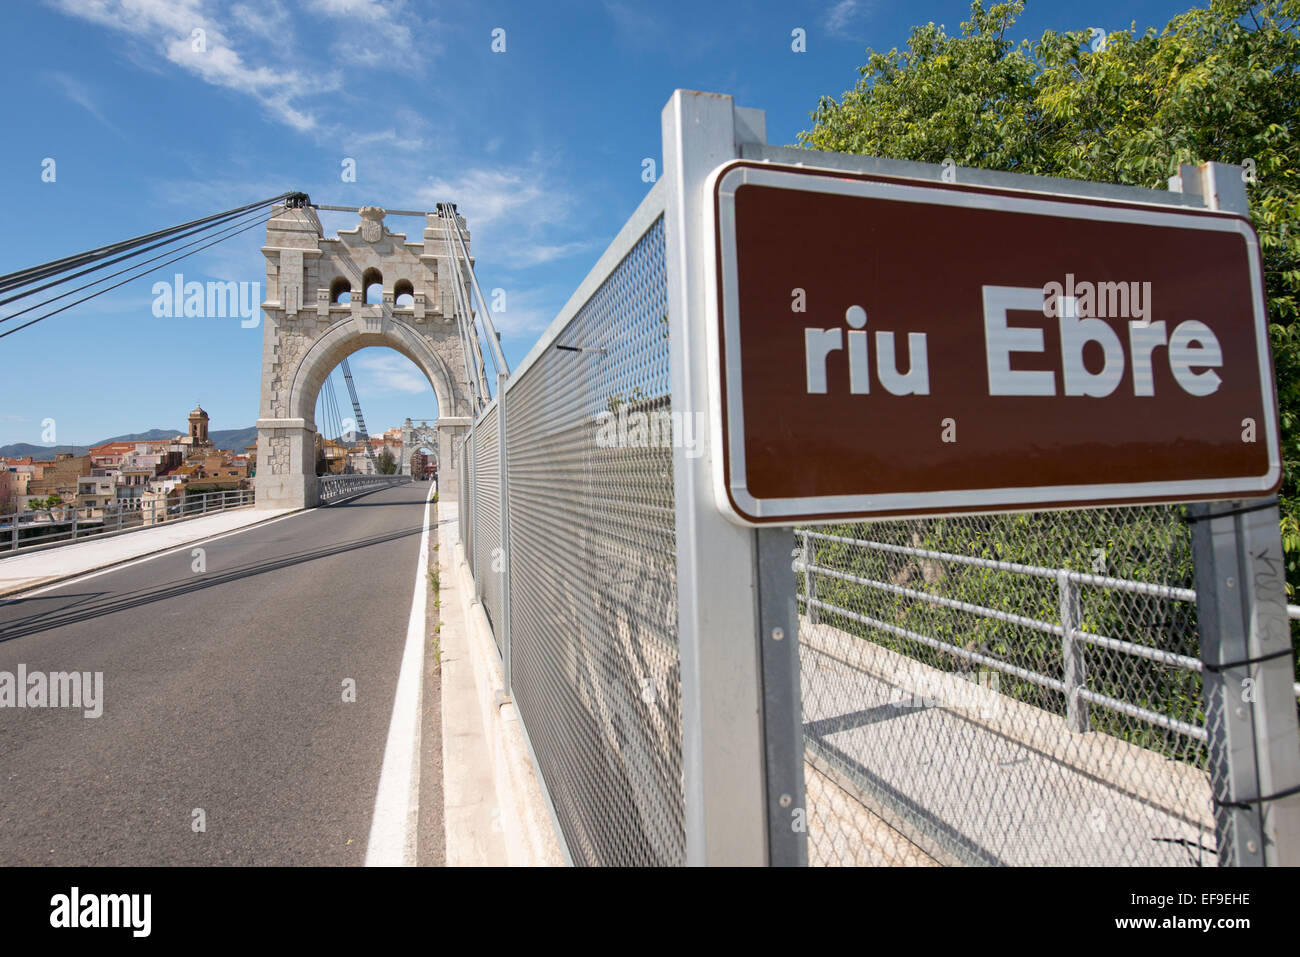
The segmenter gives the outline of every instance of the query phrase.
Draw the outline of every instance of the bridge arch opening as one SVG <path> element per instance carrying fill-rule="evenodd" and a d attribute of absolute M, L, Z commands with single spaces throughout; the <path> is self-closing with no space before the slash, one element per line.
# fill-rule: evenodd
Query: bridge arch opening
<path fill-rule="evenodd" d="M 362 287 L 364 291 L 364 303 L 370 305 L 382 304 L 382 291 L 383 277 L 381 271 L 373 266 L 365 270 L 362 279 Z"/>
<path fill-rule="evenodd" d="M 439 419 L 439 405 L 433 383 L 416 363 L 392 348 L 362 347 L 346 357 L 359 399 L 361 415 L 356 414 L 342 369 L 338 365 L 326 373 L 314 404 L 314 426 L 318 448 L 316 474 L 372 474 L 385 471 L 384 451 L 392 456 L 390 474 L 414 474 L 407 466 L 416 451 L 424 447 L 430 462 L 437 460 L 437 426 L 428 426 Z M 409 410 L 422 409 L 425 428 L 413 434 L 406 428 Z"/>
<path fill-rule="evenodd" d="M 351 283 L 347 278 L 340 276 L 333 279 L 330 284 L 329 291 L 329 302 L 332 304 L 341 304 L 350 303 L 351 295 Z"/>
<path fill-rule="evenodd" d="M 395 307 L 400 308 L 413 308 L 414 304 L 414 287 L 412 283 L 409 279 L 398 279 L 393 288 L 395 300 Z"/>

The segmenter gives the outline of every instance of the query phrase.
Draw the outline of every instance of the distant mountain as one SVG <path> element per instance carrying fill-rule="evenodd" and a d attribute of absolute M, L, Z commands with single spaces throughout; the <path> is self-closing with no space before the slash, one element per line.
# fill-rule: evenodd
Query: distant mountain
<path fill-rule="evenodd" d="M 230 450 L 241 454 L 247 446 L 257 444 L 258 431 L 255 426 L 242 429 L 222 430 L 216 430 L 209 433 L 211 440 L 217 448 Z"/>
<path fill-rule="evenodd" d="M 27 443 L 15 443 L 0 448 L 0 456 L 21 458 L 30 456 L 39 459 L 53 458 L 57 454 L 71 452 L 75 454 L 86 454 L 86 446 L 67 446 L 63 445 L 53 446 L 34 445 Z"/>
<path fill-rule="evenodd" d="M 129 434 L 108 438 L 92 444 L 97 446 L 111 442 L 146 441 L 158 441 L 183 435 L 185 434 L 174 429 L 153 429 L 146 432 Z"/>
<path fill-rule="evenodd" d="M 89 448 L 112 442 L 147 441 L 158 441 L 185 435 L 174 429 L 152 429 L 148 431 L 115 436 L 86 445 L 68 445 L 46 446 L 27 443 L 16 443 L 0 447 L 0 457 L 31 457 L 39 459 L 50 459 L 60 453 L 86 454 Z M 255 426 L 242 429 L 210 431 L 210 439 L 217 448 L 242 453 L 246 446 L 257 443 L 257 430 Z"/>

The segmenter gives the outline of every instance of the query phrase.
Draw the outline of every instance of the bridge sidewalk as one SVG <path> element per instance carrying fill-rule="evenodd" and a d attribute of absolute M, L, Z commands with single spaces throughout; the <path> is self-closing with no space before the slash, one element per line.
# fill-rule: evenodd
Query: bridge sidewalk
<path fill-rule="evenodd" d="M 565 862 L 546 800 L 542 792 L 514 704 L 500 692 L 503 681 L 501 664 L 487 618 L 477 600 L 459 534 L 456 500 L 438 503 L 442 724 L 446 859 L 448 866 L 562 866 Z"/>
<path fill-rule="evenodd" d="M 0 557 L 0 596 L 13 594 L 172 549 L 276 519 L 298 509 L 257 509 L 250 506 L 224 511 L 206 516 L 158 525 L 121 534 Z"/>

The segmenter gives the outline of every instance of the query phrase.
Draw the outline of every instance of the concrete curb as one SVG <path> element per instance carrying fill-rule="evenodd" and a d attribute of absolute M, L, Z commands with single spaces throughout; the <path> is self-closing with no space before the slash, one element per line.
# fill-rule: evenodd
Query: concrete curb
<path fill-rule="evenodd" d="M 443 735 L 448 865 L 562 866 L 565 861 L 514 704 L 497 698 L 503 682 L 499 656 L 482 604 L 474 600 L 474 584 L 455 528 L 456 502 L 449 502 L 439 526 L 439 562 L 444 611 L 453 600 L 458 607 L 443 619 Z M 471 732 L 465 711 L 473 708 L 477 720 Z M 457 735 L 475 737 L 477 741 L 453 740 Z"/>

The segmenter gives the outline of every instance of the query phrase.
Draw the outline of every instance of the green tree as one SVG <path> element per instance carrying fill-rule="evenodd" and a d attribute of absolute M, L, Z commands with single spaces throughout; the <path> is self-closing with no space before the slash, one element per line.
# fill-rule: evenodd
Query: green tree
<path fill-rule="evenodd" d="M 913 29 L 906 49 L 869 53 L 857 85 L 838 100 L 823 96 L 812 116 L 813 128 L 798 137 L 804 147 L 937 163 L 951 157 L 958 165 L 1160 188 L 1182 163 L 1218 161 L 1252 166 L 1251 215 L 1260 237 L 1282 428 L 1282 533 L 1288 560 L 1288 592 L 1300 586 L 1300 138 L 1295 133 L 1300 110 L 1300 0 L 1216 0 L 1175 17 L 1161 30 L 1120 30 L 1101 36 L 1089 26 L 1063 33 L 1047 31 L 1036 44 L 1006 38 L 1026 3 L 1018 0 L 985 7 L 976 1 L 958 37 L 931 23 Z"/>
<path fill-rule="evenodd" d="M 395 474 L 397 470 L 397 462 L 389 449 L 385 448 L 378 457 L 377 463 L 377 467 L 380 474 L 389 475 Z"/>

